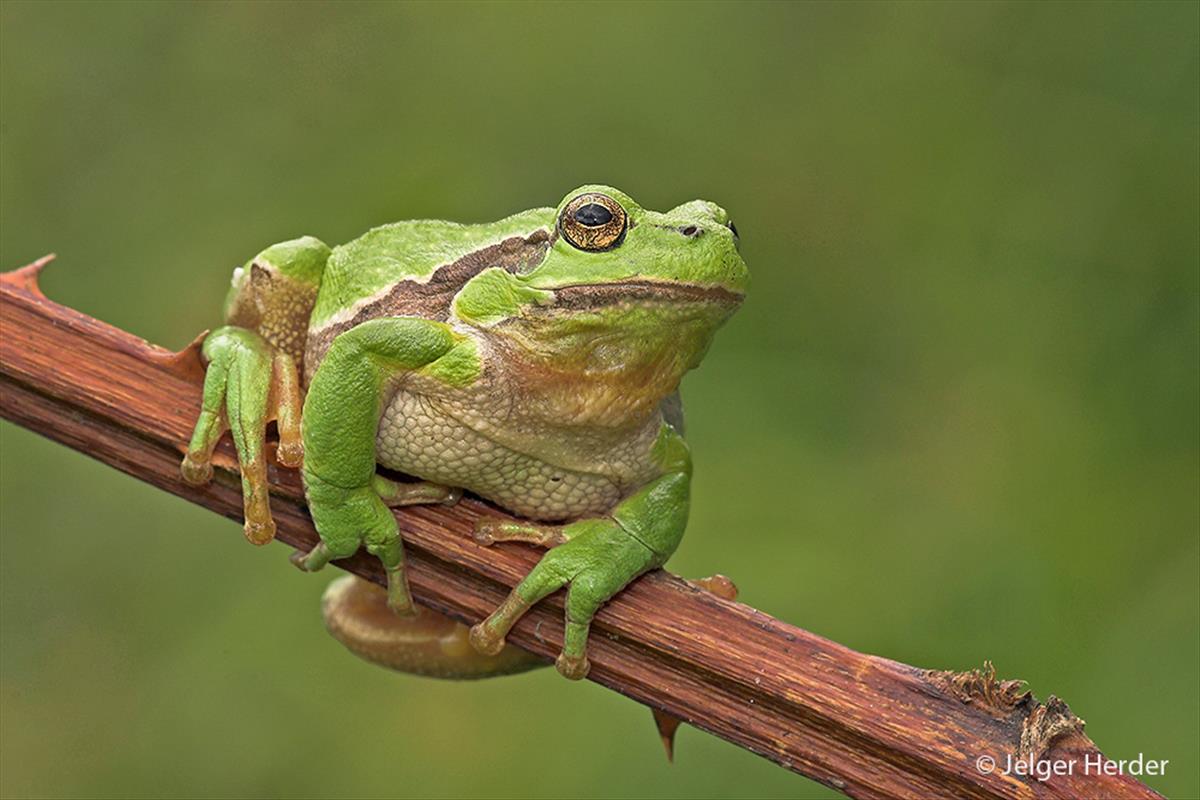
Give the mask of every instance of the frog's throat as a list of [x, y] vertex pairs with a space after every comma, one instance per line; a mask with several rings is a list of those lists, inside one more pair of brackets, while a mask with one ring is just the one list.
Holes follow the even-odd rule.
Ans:
[[[664, 399], [676, 391], [684, 374], [700, 363], [718, 326], [736, 309], [736, 303], [671, 303], [656, 291], [651, 302], [610, 301], [602, 305], [573, 306], [556, 301], [548, 306], [527, 307], [522, 314], [482, 330], [483, 335], [504, 354], [501, 360], [514, 377], [526, 402], [542, 407], [548, 418], [600, 427], [617, 428], [639, 424], [656, 411]], [[595, 296], [581, 296], [577, 302], [594, 302]]]

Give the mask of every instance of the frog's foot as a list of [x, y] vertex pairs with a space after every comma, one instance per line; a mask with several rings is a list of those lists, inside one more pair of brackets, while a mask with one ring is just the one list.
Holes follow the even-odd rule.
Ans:
[[397, 482], [376, 474], [373, 478], [373, 486], [383, 502], [390, 507], [424, 504], [436, 504], [452, 506], [458, 503], [463, 493], [463, 489], [425, 481], [406, 483]]
[[241, 467], [246, 538], [255, 544], [265, 544], [274, 538], [275, 526], [269, 508], [266, 458], [264, 443], [267, 422], [276, 419], [280, 437], [277, 456], [282, 465], [296, 467], [302, 463], [303, 455], [299, 424], [301, 403], [298, 375], [292, 359], [274, 348], [254, 331], [228, 326], [215, 331], [204, 341], [203, 354], [208, 362], [200, 414], [180, 469], [185, 480], [198, 486], [207, 483], [212, 477], [211, 456], [219, 440], [227, 429], [232, 433]]
[[486, 517], [476, 520], [473, 532], [473, 538], [480, 545], [489, 546], [501, 541], [516, 541], [530, 543], [549, 548], [565, 543], [567, 539], [563, 532], [563, 526], [547, 525], [516, 521], [492, 517]]
[[567, 526], [560, 531], [565, 542], [549, 551], [529, 574], [488, 618], [471, 629], [470, 640], [475, 649], [484, 654], [496, 654], [504, 647], [506, 633], [534, 603], [564, 586], [568, 586], [564, 643], [556, 664], [558, 671], [569, 679], [578, 680], [586, 677], [590, 666], [585, 652], [591, 620], [601, 605], [641, 573], [656, 565], [657, 557], [651, 550], [611, 519], [589, 519]]
[[455, 505], [462, 496], [462, 489], [424, 481], [400, 483], [374, 473], [366, 486], [346, 488], [325, 480], [309, 469], [305, 476], [310, 509], [323, 540], [308, 553], [295, 552], [289, 558], [301, 571], [312, 572], [323, 568], [331, 559], [344, 558], [354, 554], [362, 544], [382, 562], [388, 579], [386, 605], [399, 617], [414, 617], [419, 612], [412, 600], [403, 559], [403, 548], [396, 520], [388, 507], [421, 504]]
[[322, 540], [320, 544], [307, 554], [291, 556], [294, 563], [304, 571], [316, 571], [330, 560], [350, 557], [364, 544], [367, 551], [379, 559], [387, 575], [387, 604], [397, 615], [410, 616], [416, 613], [409, 589], [404, 565], [403, 546], [395, 516], [385, 504], [378, 491], [379, 481], [391, 482], [377, 476], [365, 485], [352, 488], [343, 487], [323, 479], [305, 464], [305, 483], [309, 509]]

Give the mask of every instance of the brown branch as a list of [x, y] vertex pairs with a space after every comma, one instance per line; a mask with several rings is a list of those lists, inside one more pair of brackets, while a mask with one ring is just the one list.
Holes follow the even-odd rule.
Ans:
[[[598, 613], [591, 638], [591, 679], [854, 797], [1063, 798], [1148, 798], [1160, 796], [1130, 777], [1108, 774], [1094, 765], [1109, 764], [1083, 732], [1083, 725], [1059, 699], [1039, 704], [1014, 681], [997, 682], [992, 670], [959, 674], [928, 671], [856, 652], [745, 606], [717, 598], [661, 570], [638, 580]], [[180, 480], [178, 464], [198, 410], [202, 370], [193, 346], [177, 355], [44, 298], [35, 280], [48, 258], [0, 277], [0, 412], [6, 418], [159, 487], [233, 519], [241, 519], [240, 490], [231, 449], [223, 443], [214, 483], [199, 489]], [[469, 498], [454, 508], [418, 507], [397, 512], [409, 556], [412, 587], [418, 601], [469, 623], [482, 619], [535, 563], [538, 552], [521, 544], [482, 548], [469, 537], [472, 522], [489, 508]], [[271, 467], [272, 503], [281, 541], [307, 550], [317, 541], [295, 471]], [[540, 655], [552, 658], [561, 643], [562, 594], [541, 603], [514, 630], [509, 641]], [[1010, 757], [1061, 762], [1073, 771], [1046, 780], [999, 773]], [[378, 582], [383, 579], [376, 560], [360, 555], [337, 565]], [[977, 760], [990, 758], [999, 768], [989, 773], [977, 769]]]

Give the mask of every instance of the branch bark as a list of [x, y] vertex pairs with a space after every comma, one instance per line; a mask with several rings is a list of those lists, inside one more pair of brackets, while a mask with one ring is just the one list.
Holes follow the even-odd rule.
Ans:
[[[991, 667], [965, 673], [934, 672], [859, 653], [738, 603], [722, 600], [662, 570], [638, 580], [597, 614], [589, 647], [593, 680], [855, 798], [1160, 798], [1135, 778], [1119, 774], [1083, 732], [1083, 723], [1056, 697], [1041, 705], [1015, 681], [997, 681]], [[199, 407], [202, 368], [194, 345], [175, 354], [44, 298], [36, 279], [50, 257], [0, 277], [0, 415], [154, 485], [233, 519], [241, 520], [240, 486], [232, 448], [225, 441], [214, 460], [217, 474], [210, 486], [196, 488], [181, 481], [178, 465]], [[454, 508], [418, 507], [396, 511], [406, 544], [413, 592], [419, 602], [471, 624], [483, 618], [534, 565], [539, 552], [523, 545], [478, 546], [469, 535], [474, 520], [491, 508], [468, 498]], [[281, 542], [307, 550], [317, 542], [296, 472], [271, 465], [272, 505]], [[563, 606], [560, 592], [540, 604], [517, 625], [508, 640], [546, 658], [556, 655], [561, 642]], [[1010, 758], [1063, 764], [1072, 771], [1048, 779], [1001, 773]], [[359, 555], [336, 565], [382, 584], [377, 560]]]

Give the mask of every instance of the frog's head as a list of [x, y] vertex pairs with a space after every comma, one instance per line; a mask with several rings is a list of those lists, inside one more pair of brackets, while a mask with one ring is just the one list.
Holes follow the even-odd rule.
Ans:
[[611, 187], [590, 184], [568, 194], [556, 209], [554, 242], [540, 265], [528, 273], [529, 285], [589, 299], [594, 304], [605, 304], [606, 298], [650, 294], [660, 303], [683, 305], [718, 305], [732, 311], [739, 304], [748, 280], [748, 271], [738, 252], [738, 235], [725, 210], [710, 201], [694, 200], [663, 213], [644, 209], [625, 193]]
[[606, 385], [608, 391], [651, 406], [675, 390], [683, 373], [700, 363], [715, 331], [740, 305], [748, 280], [748, 270], [738, 251], [738, 235], [725, 210], [713, 203], [696, 199], [663, 213], [644, 209], [625, 193], [608, 186], [586, 185], [568, 194], [554, 211], [544, 257], [513, 271], [491, 269], [477, 275], [455, 299], [455, 312], [463, 321], [491, 330], [493, 338], [508, 349], [514, 361], [526, 363], [528, 375], [569, 384], [591, 413], [616, 401], [585, 396], [590, 378]]

